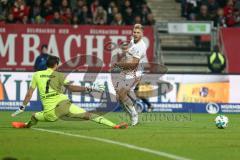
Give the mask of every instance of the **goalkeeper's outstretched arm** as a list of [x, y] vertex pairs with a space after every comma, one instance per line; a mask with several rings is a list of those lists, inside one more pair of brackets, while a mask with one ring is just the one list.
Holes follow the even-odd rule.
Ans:
[[14, 117], [19, 114], [24, 112], [25, 108], [31, 99], [32, 97], [32, 95], [35, 89], [34, 89], [31, 87], [30, 87], [27, 92], [24, 99], [23, 103], [19, 108], [19, 109], [14, 112], [11, 116]]
[[93, 85], [85, 87], [86, 86], [71, 85], [72, 84], [65, 85], [66, 88], [72, 92], [85, 92], [85, 91], [89, 92], [93, 91], [102, 92], [105, 90], [105, 86], [101, 84], [95, 83], [93, 83]]
[[65, 86], [69, 91], [74, 92], [81, 92], [88, 91], [88, 88], [86, 87], [74, 85], [65, 85]]
[[32, 97], [33, 93], [35, 89], [34, 89], [31, 87], [30, 87], [27, 92], [24, 99], [23, 104], [23, 106], [26, 106], [28, 104]]

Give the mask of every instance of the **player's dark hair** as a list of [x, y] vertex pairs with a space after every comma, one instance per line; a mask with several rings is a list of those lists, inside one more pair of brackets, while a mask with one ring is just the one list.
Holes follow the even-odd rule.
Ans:
[[45, 44], [44, 43], [41, 47], [41, 51], [44, 47], [45, 48], [47, 49], [49, 47]]
[[59, 58], [55, 56], [49, 55], [46, 63], [47, 67], [52, 68], [57, 64], [58, 66], [60, 59]]

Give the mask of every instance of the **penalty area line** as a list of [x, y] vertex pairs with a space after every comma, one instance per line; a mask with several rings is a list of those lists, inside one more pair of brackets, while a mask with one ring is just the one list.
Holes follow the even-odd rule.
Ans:
[[62, 135], [79, 138], [96, 141], [111, 144], [113, 144], [127, 148], [148, 153], [162, 157], [165, 157], [174, 160], [191, 160], [188, 158], [183, 157], [168, 153], [156, 150], [148, 149], [150, 148], [141, 147], [134, 145], [126, 143], [116, 141], [108, 139], [91, 136], [82, 135], [78, 134], [74, 134], [60, 131], [44, 129], [40, 128], [31, 128], [34, 130], [44, 132], [53, 133], [57, 134]]

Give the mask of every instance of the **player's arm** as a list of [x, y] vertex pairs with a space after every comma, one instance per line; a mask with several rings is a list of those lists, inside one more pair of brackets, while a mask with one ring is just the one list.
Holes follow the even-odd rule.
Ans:
[[24, 112], [25, 108], [30, 101], [32, 97], [33, 93], [35, 89], [31, 87], [30, 87], [27, 92], [25, 96], [24, 100], [22, 104], [19, 108], [19, 109], [15, 111], [12, 115], [13, 117], [23, 112]]
[[105, 86], [101, 84], [95, 83], [93, 83], [93, 85], [85, 87], [86, 86], [81, 86], [69, 84], [66, 84], [65, 87], [72, 92], [89, 92], [93, 91], [102, 92], [105, 90]]
[[69, 84], [71, 85], [65, 85], [66, 88], [72, 92], [81, 92], [88, 91], [88, 88], [86, 87], [74, 85]]
[[59, 80], [63, 82], [63, 86], [67, 89], [72, 92], [83, 92], [88, 91], [88, 88], [84, 86], [75, 85], [71, 84], [74, 82], [70, 82], [66, 77], [61, 74], [60, 78], [61, 78], [63, 79]]
[[129, 60], [122, 60], [114, 65], [119, 66], [117, 67], [122, 68], [124, 70], [132, 70], [136, 69], [137, 65], [138, 66], [140, 59], [136, 57], [133, 57]]
[[67, 78], [67, 77], [62, 74], [59, 74], [59, 81], [62, 82], [62, 86], [63, 86], [67, 89], [72, 92], [87, 92], [85, 91], [89, 92], [93, 91], [102, 92], [105, 90], [105, 86], [101, 84], [95, 83], [92, 84], [94, 85], [88, 86], [84, 87], [86, 86], [73, 85], [72, 82], [70, 82]]
[[32, 97], [33, 93], [35, 89], [31, 87], [30, 87], [27, 92], [24, 99], [23, 104], [23, 106], [26, 106], [30, 101]]
[[22, 104], [19, 108], [19, 109], [15, 111], [12, 115], [13, 117], [23, 112], [24, 112], [25, 108], [30, 101], [32, 97], [34, 91], [37, 86], [36, 78], [36, 74], [34, 74], [32, 79], [30, 87], [27, 92], [25, 96], [24, 100]]

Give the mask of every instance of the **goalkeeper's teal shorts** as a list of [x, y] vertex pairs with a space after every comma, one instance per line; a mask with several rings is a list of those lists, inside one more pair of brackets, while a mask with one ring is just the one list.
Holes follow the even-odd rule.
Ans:
[[49, 111], [43, 111], [35, 113], [35, 118], [39, 121], [45, 121], [52, 122], [56, 121], [60, 118], [65, 116], [68, 117], [72, 116], [73, 115], [80, 115], [86, 112], [85, 110], [81, 108], [67, 100], [60, 102], [55, 108]]

